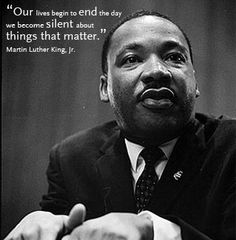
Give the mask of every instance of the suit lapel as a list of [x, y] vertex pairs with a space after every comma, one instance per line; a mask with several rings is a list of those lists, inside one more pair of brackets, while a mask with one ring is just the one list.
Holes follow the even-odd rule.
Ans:
[[[158, 183], [151, 201], [147, 209], [150, 210], [157, 214], [167, 214], [173, 203], [185, 190], [191, 183], [198, 174], [201, 168], [203, 156], [205, 154], [206, 146], [204, 132], [204, 126], [195, 120], [194, 124], [190, 124], [183, 135], [178, 140], [160, 180]], [[123, 138], [120, 136], [120, 132], [118, 130], [105, 144], [101, 149], [102, 155], [98, 160], [96, 164], [96, 167], [101, 180], [101, 185], [106, 213], [111, 211], [120, 212], [136, 212], [136, 204], [135, 204], [130, 163]]]
[[133, 191], [131, 170], [130, 163], [123, 138], [120, 135], [119, 130], [102, 148], [103, 155], [98, 159], [96, 166], [101, 179], [101, 186], [104, 200], [105, 212], [109, 212], [113, 211], [118, 212], [135, 212], [136, 210]]
[[[202, 156], [200, 156], [204, 154], [205, 145], [203, 128], [199, 126], [190, 126], [179, 140], [178, 140], [165, 169], [160, 180], [157, 185], [152, 200], [148, 209], [158, 214], [167, 214], [172, 204], [178, 197], [191, 183], [200, 170], [202, 163]], [[195, 134], [196, 127], [200, 129], [197, 134]]]

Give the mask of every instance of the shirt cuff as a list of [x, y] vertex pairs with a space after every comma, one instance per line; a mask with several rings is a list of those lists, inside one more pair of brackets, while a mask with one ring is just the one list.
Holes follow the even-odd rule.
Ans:
[[180, 227], [176, 224], [169, 221], [156, 215], [149, 211], [144, 211], [139, 213], [140, 216], [145, 216], [150, 219], [153, 223], [153, 231], [154, 235], [153, 240], [182, 240]]

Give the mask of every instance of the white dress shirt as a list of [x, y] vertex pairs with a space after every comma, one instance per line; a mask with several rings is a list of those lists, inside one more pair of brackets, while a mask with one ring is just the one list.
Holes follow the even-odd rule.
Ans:
[[[181, 235], [181, 231], [179, 226], [165, 219], [160, 217], [153, 213], [149, 211], [144, 211], [138, 214], [143, 215], [147, 217], [152, 220], [153, 224], [154, 238], [153, 240], [182, 240]], [[138, 180], [144, 169], [145, 165], [145, 161], [140, 154], [144, 147], [129, 141], [129, 140], [125, 139], [125, 142], [128, 154], [131, 164], [131, 170], [133, 178], [133, 187], [135, 192], [135, 187]], [[176, 143], [178, 138], [174, 139], [159, 146], [159, 147], [164, 153], [163, 157], [156, 163], [155, 168], [156, 173], [160, 179], [163, 172], [170, 156]]]

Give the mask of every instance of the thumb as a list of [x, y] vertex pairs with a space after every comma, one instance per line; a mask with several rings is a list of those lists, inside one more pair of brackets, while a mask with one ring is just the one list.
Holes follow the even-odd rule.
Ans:
[[76, 204], [71, 210], [69, 214], [69, 216], [66, 223], [66, 227], [68, 232], [72, 231], [74, 228], [80, 225], [84, 222], [86, 214], [86, 209], [84, 205], [82, 204]]

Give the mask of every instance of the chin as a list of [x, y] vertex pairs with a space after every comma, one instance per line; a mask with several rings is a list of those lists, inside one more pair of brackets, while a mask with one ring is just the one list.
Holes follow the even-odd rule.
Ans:
[[137, 109], [136, 108], [137, 112], [133, 111], [126, 112], [126, 114], [122, 114], [116, 115], [118, 124], [123, 133], [128, 137], [132, 139], [138, 139], [139, 142], [144, 141], [142, 140], [148, 141], [148, 139], [155, 140], [156, 144], [165, 142], [181, 135], [182, 131], [193, 115], [193, 109], [190, 107], [186, 108], [186, 106], [182, 108], [175, 106], [171, 110], [167, 111], [160, 111], [156, 112], [148, 110], [141, 108]]
[[141, 141], [149, 142], [150, 141], [155, 141], [156, 144], [160, 144], [166, 142], [179, 136], [182, 132], [185, 126], [189, 121], [190, 117], [185, 118], [182, 116], [183, 117], [177, 116], [166, 116], [164, 117], [154, 119], [152, 118], [138, 119], [136, 122], [135, 120], [129, 123], [131, 124], [125, 126], [125, 132], [127, 132], [129, 136], [133, 136]]

